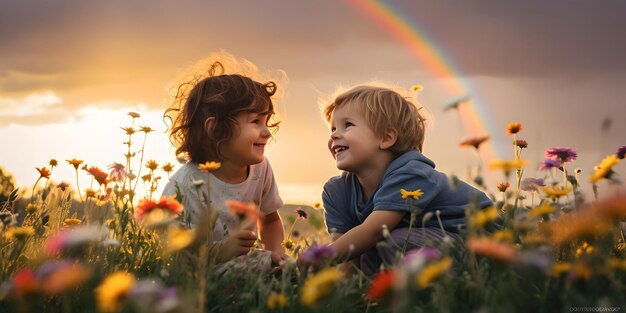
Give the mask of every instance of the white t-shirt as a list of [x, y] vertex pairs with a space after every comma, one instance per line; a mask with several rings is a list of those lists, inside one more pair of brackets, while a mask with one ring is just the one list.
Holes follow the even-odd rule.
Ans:
[[[207, 204], [218, 213], [214, 230], [214, 241], [221, 241], [227, 236], [228, 232], [236, 226], [237, 218], [230, 213], [230, 209], [226, 206], [225, 201], [230, 200], [235, 200], [248, 203], [255, 203], [263, 214], [269, 214], [279, 209], [283, 204], [282, 200], [279, 195], [271, 166], [265, 157], [262, 163], [250, 165], [248, 177], [243, 182], [236, 184], [225, 183], [212, 174], [197, 170], [198, 163], [188, 162], [178, 169], [164, 188], [163, 195], [168, 196], [175, 195], [177, 184], [183, 197], [182, 201], [185, 211], [191, 216], [191, 225], [195, 227], [201, 211], [207, 203], [207, 182], [210, 187], [210, 200]], [[253, 226], [256, 232], [256, 222]]]

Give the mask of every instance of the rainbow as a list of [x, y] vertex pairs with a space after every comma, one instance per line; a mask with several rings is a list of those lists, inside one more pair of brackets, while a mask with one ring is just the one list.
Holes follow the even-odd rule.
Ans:
[[386, 1], [366, 0], [345, 0], [348, 4], [354, 7], [373, 20], [397, 40], [407, 47], [427, 70], [437, 76], [445, 79], [446, 88], [451, 95], [455, 96], [467, 94], [471, 96], [471, 105], [465, 104], [458, 107], [460, 116], [463, 124], [470, 136], [492, 135], [492, 139], [481, 146], [481, 153], [487, 161], [501, 158], [506, 154], [497, 143], [505, 142], [501, 137], [504, 131], [488, 127], [494, 119], [490, 115], [487, 107], [484, 102], [480, 100], [479, 95], [476, 90], [468, 80], [463, 78], [461, 70], [454, 64], [453, 60], [439, 44], [429, 35], [424, 26], [418, 24], [418, 21], [409, 18]]

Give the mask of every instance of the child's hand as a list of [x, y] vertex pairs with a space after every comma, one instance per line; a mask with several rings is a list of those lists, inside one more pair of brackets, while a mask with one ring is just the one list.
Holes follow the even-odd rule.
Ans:
[[272, 251], [271, 255], [272, 265], [275, 266], [279, 266], [283, 264], [289, 257], [283, 252], [285, 251]]
[[222, 253], [229, 259], [242, 255], [247, 254], [253, 246], [257, 239], [256, 235], [253, 231], [247, 230], [236, 230], [231, 233], [227, 239], [222, 245]]

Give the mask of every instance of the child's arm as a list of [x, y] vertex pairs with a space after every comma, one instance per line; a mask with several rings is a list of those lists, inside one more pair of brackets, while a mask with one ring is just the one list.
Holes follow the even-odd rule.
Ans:
[[284, 230], [282, 221], [277, 211], [276, 211], [266, 215], [264, 219], [258, 223], [260, 237], [266, 250], [272, 251], [272, 259], [276, 265], [282, 258], [283, 260], [285, 254], [281, 244], [284, 239]]
[[393, 229], [401, 221], [406, 212], [398, 211], [373, 211], [365, 220], [363, 223], [351, 229], [337, 238], [331, 245], [335, 254], [335, 260], [345, 261], [350, 259], [363, 253], [376, 245], [376, 243], [383, 239], [382, 230], [382, 225], [387, 225], [387, 229]]

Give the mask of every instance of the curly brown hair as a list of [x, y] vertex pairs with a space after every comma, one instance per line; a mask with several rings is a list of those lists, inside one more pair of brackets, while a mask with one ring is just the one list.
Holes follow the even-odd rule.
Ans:
[[[172, 120], [172, 127], [170, 133], [170, 141], [176, 148], [176, 155], [180, 158], [199, 163], [210, 161], [222, 161], [223, 157], [220, 152], [220, 145], [237, 135], [238, 131], [236, 116], [243, 112], [259, 113], [268, 115], [266, 125], [273, 134], [277, 131], [279, 122], [272, 119], [275, 113], [271, 97], [276, 93], [276, 84], [271, 81], [264, 83], [257, 82], [246, 76], [235, 74], [224, 74], [224, 65], [217, 60], [210, 67], [206, 76], [196, 76], [190, 81], [180, 84], [177, 89], [173, 105], [164, 112], [164, 119]], [[205, 121], [209, 118], [215, 118], [212, 129], [205, 129]]]

